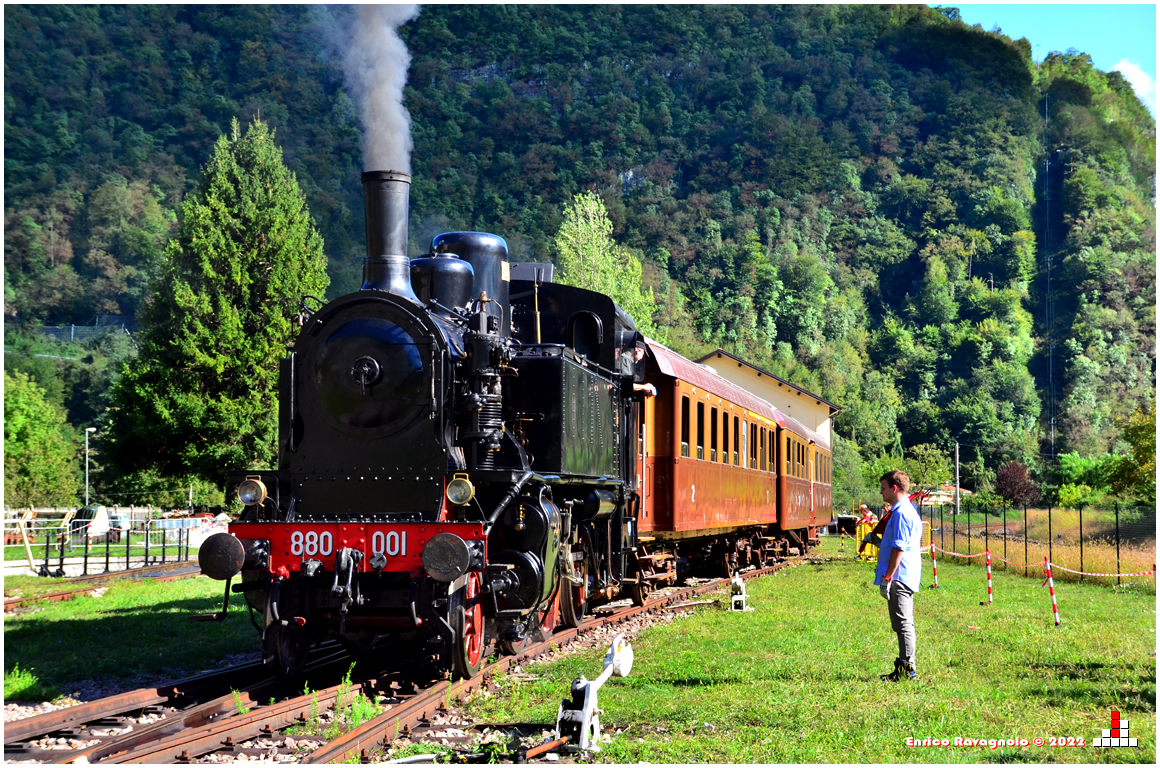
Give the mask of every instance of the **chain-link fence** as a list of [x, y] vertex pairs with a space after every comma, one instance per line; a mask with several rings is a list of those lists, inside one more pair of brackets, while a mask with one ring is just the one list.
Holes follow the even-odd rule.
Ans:
[[919, 507], [920, 515], [931, 524], [932, 540], [940, 549], [939, 558], [983, 564], [984, 558], [972, 556], [991, 551], [994, 570], [1007, 570], [1031, 577], [1043, 578], [1045, 558], [1051, 561], [1056, 580], [1092, 582], [1111, 585], [1139, 584], [1154, 589], [1155, 579], [1151, 572], [1156, 570], [1156, 509], [1115, 503], [1109, 507], [1090, 507], [1082, 509], [1036, 508], [1013, 507], [1002, 502], [989, 503], [963, 498], [958, 516], [950, 505]]

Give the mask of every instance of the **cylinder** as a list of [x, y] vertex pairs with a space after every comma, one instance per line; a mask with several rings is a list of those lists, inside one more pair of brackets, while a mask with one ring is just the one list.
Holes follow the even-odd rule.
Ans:
[[391, 293], [418, 302], [411, 285], [410, 274], [410, 262], [407, 256], [409, 193], [411, 177], [407, 174], [394, 171], [369, 171], [363, 173], [366, 244], [367, 257], [364, 263], [364, 283], [361, 290], [375, 290]]
[[472, 290], [472, 300], [479, 299], [482, 292], [490, 301], [483, 306], [482, 311], [486, 314], [501, 318], [499, 335], [510, 336], [510, 314], [509, 297], [510, 269], [506, 240], [494, 234], [477, 232], [451, 232], [437, 235], [432, 242], [432, 252], [439, 254], [454, 254], [471, 265], [474, 271]]

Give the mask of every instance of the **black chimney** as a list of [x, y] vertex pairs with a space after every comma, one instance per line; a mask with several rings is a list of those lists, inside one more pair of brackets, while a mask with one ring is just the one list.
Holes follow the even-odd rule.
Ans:
[[375, 290], [387, 292], [418, 302], [411, 285], [409, 259], [407, 255], [410, 174], [393, 171], [369, 171], [363, 173], [367, 257], [364, 266], [364, 283], [361, 290]]

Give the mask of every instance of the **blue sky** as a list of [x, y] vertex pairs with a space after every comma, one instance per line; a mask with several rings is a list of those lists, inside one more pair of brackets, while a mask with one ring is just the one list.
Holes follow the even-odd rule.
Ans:
[[958, 7], [965, 23], [981, 25], [986, 31], [998, 26], [1006, 36], [1015, 39], [1026, 37], [1031, 43], [1037, 60], [1042, 60], [1046, 53], [1074, 48], [1091, 56], [1095, 66], [1104, 71], [1119, 70], [1133, 86], [1137, 94], [1155, 115], [1156, 101], [1156, 4], [965, 4], [948, 2], [943, 5]]

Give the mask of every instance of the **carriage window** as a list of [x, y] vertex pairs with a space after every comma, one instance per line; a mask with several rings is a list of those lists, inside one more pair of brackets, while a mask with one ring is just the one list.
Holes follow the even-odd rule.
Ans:
[[768, 434], [768, 464], [770, 472], [777, 472], [776, 461], [776, 449], [775, 432], [771, 429]]
[[681, 457], [689, 457], [689, 426], [690, 415], [689, 398], [683, 395], [681, 407]]
[[749, 422], [750, 438], [749, 460], [748, 464], [750, 468], [757, 468], [758, 456], [758, 430], [755, 423]]
[[703, 460], [704, 458], [704, 435], [705, 407], [703, 402], [697, 402], [697, 458]]
[[729, 414], [726, 412], [722, 414], [722, 462], [728, 464], [730, 460], [729, 455], [729, 448], [730, 444], [729, 435]]
[[733, 444], [734, 448], [733, 453], [733, 465], [739, 465], [739, 450], [741, 439], [740, 422], [739, 417], [734, 416], [733, 421]]
[[760, 431], [760, 452], [758, 469], [765, 472], [766, 466], [766, 453], [765, 449], [766, 441], [766, 431], [763, 426]]
[[710, 421], [710, 461], [716, 462], [718, 459], [718, 409], [712, 407]]

